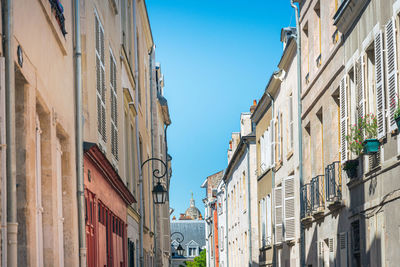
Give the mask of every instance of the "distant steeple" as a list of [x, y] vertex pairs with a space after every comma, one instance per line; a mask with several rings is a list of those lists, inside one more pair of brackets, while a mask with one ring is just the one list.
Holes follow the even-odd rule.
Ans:
[[193, 192], [191, 192], [191, 198], [190, 203], [190, 207], [195, 207], [195, 201], [193, 197]]

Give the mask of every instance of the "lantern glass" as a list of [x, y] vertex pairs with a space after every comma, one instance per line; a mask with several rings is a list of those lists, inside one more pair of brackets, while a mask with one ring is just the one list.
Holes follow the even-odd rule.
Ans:
[[179, 256], [183, 256], [184, 250], [182, 246], [181, 245], [180, 243], [177, 248], [177, 252]]
[[153, 196], [153, 199], [155, 204], [164, 204], [166, 199], [167, 192], [161, 184], [159, 181], [158, 184], [154, 187], [152, 192]]

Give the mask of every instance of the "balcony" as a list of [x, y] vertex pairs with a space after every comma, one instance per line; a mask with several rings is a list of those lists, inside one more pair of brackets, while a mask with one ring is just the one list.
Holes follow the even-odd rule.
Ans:
[[312, 213], [315, 218], [319, 218], [324, 215], [325, 203], [324, 194], [324, 190], [323, 186], [324, 182], [324, 175], [319, 175], [311, 179], [311, 197], [312, 209]]
[[311, 184], [309, 183], [310, 184], [306, 184], [301, 187], [301, 222], [305, 224], [307, 224], [311, 222], [312, 220], [312, 212], [311, 193]]
[[338, 208], [342, 206], [342, 174], [341, 165], [339, 161], [335, 161], [327, 166], [325, 169], [325, 181], [326, 199], [327, 205], [330, 210], [332, 210]]

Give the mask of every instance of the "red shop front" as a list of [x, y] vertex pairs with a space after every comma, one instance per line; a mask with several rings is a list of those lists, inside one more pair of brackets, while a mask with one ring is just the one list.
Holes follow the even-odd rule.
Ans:
[[120, 177], [106, 157], [95, 143], [84, 143], [84, 178], [85, 192], [86, 214], [86, 231], [87, 257], [88, 267], [106, 266], [109, 267], [123, 267], [127, 266], [127, 206], [135, 202], [134, 197], [126, 187]]

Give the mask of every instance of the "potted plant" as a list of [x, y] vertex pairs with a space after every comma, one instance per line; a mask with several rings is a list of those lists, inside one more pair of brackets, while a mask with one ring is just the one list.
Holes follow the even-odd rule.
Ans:
[[[349, 150], [358, 157], [360, 156], [363, 150], [363, 138], [362, 129], [359, 128], [357, 124], [354, 124], [350, 129], [350, 133], [346, 137], [349, 146]], [[359, 158], [355, 159], [354, 159], [346, 161], [343, 166], [343, 170], [345, 170], [349, 178], [356, 178], [358, 174]]]
[[379, 150], [380, 143], [378, 139], [376, 139], [377, 135], [377, 119], [375, 115], [373, 114], [367, 114], [367, 115], [359, 120], [359, 128], [365, 136], [363, 143], [363, 150], [364, 154], [369, 155], [377, 153]]
[[344, 163], [343, 170], [345, 170], [349, 178], [356, 178], [358, 174], [358, 170], [359, 160], [357, 159], [353, 160], [349, 160]]

